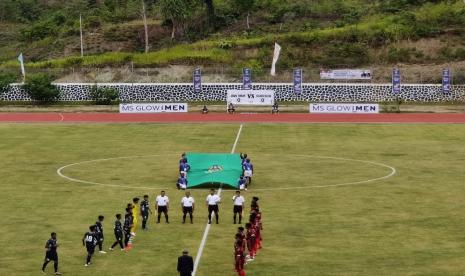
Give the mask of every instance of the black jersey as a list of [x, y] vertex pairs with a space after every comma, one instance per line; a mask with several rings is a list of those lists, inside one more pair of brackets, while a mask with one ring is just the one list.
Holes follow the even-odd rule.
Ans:
[[120, 220], [116, 220], [115, 222], [114, 231], [115, 234], [122, 234], [123, 230], [122, 224], [121, 224]]
[[98, 242], [98, 240], [95, 233], [90, 232], [86, 232], [84, 236], [83, 241], [84, 241], [86, 246], [89, 247], [95, 247], [95, 246]]
[[133, 216], [131, 215], [126, 215], [124, 223], [124, 231], [126, 232], [130, 231], [131, 226], [132, 228], [133, 222]]
[[48, 252], [52, 253], [56, 253], [57, 247], [57, 240], [52, 238], [47, 241], [45, 246], [48, 250]]
[[148, 200], [143, 200], [140, 204], [140, 209], [141, 213], [147, 214], [148, 213], [150, 208]]
[[96, 233], [99, 235], [103, 235], [103, 226], [101, 222], [99, 221], [98, 220], [95, 224], [96, 228]]

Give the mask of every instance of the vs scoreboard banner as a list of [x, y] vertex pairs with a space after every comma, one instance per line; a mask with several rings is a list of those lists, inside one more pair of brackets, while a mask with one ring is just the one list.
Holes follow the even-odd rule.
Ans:
[[232, 103], [235, 105], [274, 105], [274, 97], [275, 91], [271, 90], [227, 90], [227, 104]]
[[133, 103], [129, 104], [120, 104], [119, 109], [120, 113], [177, 113], [188, 112], [188, 107], [187, 103]]

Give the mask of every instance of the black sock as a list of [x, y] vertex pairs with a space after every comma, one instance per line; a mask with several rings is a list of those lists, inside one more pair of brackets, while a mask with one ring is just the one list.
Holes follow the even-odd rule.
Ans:
[[168, 218], [168, 214], [165, 214], [165, 218], [166, 222], [169, 222]]
[[208, 221], [211, 222], [211, 214], [209, 214], [208, 217]]
[[161, 214], [162, 213], [158, 213], [157, 222], [160, 222]]
[[190, 221], [193, 222], [193, 217], [192, 213], [189, 214], [190, 217]]
[[91, 259], [91, 255], [89, 254], [88, 254], [86, 263], [89, 264]]
[[215, 214], [216, 219], [216, 223], [218, 223], [219, 216], [216, 212]]
[[235, 212], [233, 217], [234, 225], [236, 222], [236, 214]]
[[185, 222], [186, 216], [186, 214], [183, 214], [183, 222]]
[[58, 270], [58, 263], [56, 260], [54, 263], [54, 269], [56, 273]]
[[239, 214], [239, 224], [241, 224], [242, 216], [243, 215]]

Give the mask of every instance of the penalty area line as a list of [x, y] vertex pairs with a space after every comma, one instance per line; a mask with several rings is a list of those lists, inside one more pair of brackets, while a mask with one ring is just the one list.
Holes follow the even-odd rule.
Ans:
[[[206, 226], [199, 248], [197, 252], [196, 259], [195, 257], [194, 267], [193, 271], [192, 276], [195, 276], [196, 274], [197, 269], [199, 265], [202, 254], [206, 243], [207, 239], [211, 226], [211, 224], [207, 223]], [[231, 154], [234, 153], [241, 134], [243, 126], [243, 124], [241, 124], [236, 136], [236, 138], [231, 151]], [[222, 187], [220, 187], [218, 191], [218, 196], [220, 196], [222, 191]], [[213, 216], [213, 211], [211, 215]]]

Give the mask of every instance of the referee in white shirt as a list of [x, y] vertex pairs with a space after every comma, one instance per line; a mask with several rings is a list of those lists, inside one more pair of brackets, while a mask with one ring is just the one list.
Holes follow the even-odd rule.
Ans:
[[241, 195], [239, 190], [237, 190], [235, 195], [232, 197], [233, 203], [234, 204], [233, 211], [234, 215], [233, 216], [234, 224], [236, 224], [236, 216], [238, 213], [239, 219], [239, 224], [241, 224], [242, 216], [245, 200], [243, 196]]
[[168, 196], [165, 195], [165, 191], [161, 191], [161, 194], [156, 197], [156, 206], [155, 206], [158, 212], [157, 223], [161, 223], [160, 222], [161, 213], [163, 212], [165, 216], [166, 223], [169, 223], [168, 214], [169, 204], [169, 200]]
[[211, 224], [211, 220], [212, 212], [215, 212], [216, 222], [217, 225], [218, 223], [219, 216], [218, 214], [219, 212], [218, 205], [220, 202], [221, 198], [216, 194], [215, 193], [215, 189], [211, 189], [210, 193], [207, 197], [206, 199], [206, 203], [208, 208], [208, 223]]
[[188, 191], [187, 191], [181, 201], [181, 205], [183, 214], [183, 222], [182, 222], [184, 225], [186, 218], [186, 214], [189, 213], [190, 218], [190, 222], [192, 225], [193, 221], [194, 203], [195, 203], [194, 198], [190, 196], [190, 192]]

